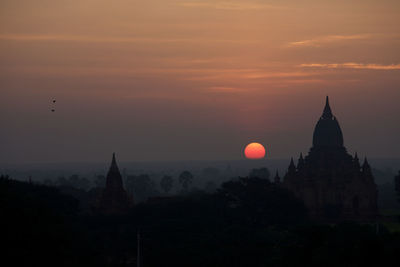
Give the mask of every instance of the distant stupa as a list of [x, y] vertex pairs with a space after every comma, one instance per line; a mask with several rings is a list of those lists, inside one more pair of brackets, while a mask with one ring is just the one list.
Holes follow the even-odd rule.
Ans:
[[308, 154], [305, 158], [300, 154], [297, 167], [292, 158], [287, 172], [284, 178], [283, 185], [295, 193], [296, 196], [303, 200], [309, 212], [311, 218], [334, 220], [341, 220], [345, 219], [356, 220], [372, 220], [376, 218], [378, 214], [377, 201], [377, 188], [367, 158], [361, 167], [359, 161], [357, 154], [353, 157], [348, 154], [344, 146], [342, 130], [335, 116], [333, 116], [329, 103], [328, 97], [326, 97], [326, 103], [322, 115], [316, 124], [313, 136], [313, 144]]
[[111, 165], [106, 178], [106, 186], [102, 193], [100, 203], [100, 212], [107, 214], [114, 214], [123, 213], [127, 211], [130, 203], [126, 192], [123, 187], [122, 177], [116, 162], [115, 153], [113, 153]]

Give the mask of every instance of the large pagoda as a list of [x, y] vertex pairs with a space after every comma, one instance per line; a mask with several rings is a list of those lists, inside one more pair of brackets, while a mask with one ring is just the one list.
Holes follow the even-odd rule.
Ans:
[[322, 115], [316, 124], [313, 136], [313, 143], [308, 155], [304, 157], [300, 154], [297, 165], [291, 160], [288, 170], [284, 178], [283, 185], [295, 193], [295, 195], [303, 200], [309, 212], [311, 218], [334, 220], [341, 220], [345, 219], [356, 220], [371, 220], [375, 219], [378, 213], [377, 206], [377, 188], [367, 159], [360, 165], [357, 153], [353, 157], [349, 154], [344, 146], [343, 135], [338, 121], [332, 113], [329, 103], [328, 97], [326, 97], [326, 103]]

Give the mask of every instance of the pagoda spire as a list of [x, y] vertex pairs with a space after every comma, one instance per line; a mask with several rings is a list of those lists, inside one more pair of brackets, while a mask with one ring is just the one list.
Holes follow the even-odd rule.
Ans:
[[295, 167], [294, 161], [292, 156], [291, 159], [290, 163], [289, 168], [291, 168]]
[[304, 159], [302, 153], [300, 153], [300, 156], [298, 161], [297, 168], [299, 170], [303, 168], [304, 166]]
[[127, 194], [123, 187], [123, 183], [121, 174], [117, 165], [115, 153], [113, 153], [111, 164], [106, 178], [106, 186], [103, 191], [101, 195], [100, 204], [100, 211], [105, 214], [122, 213], [126, 212], [130, 204], [128, 199]]
[[371, 168], [368, 162], [366, 157], [365, 156], [364, 162], [362, 168], [364, 174], [371, 174]]
[[370, 168], [367, 158], [365, 157], [363, 165], [363, 167], [368, 168]]
[[296, 167], [293, 160], [293, 158], [292, 156], [289, 167], [288, 168], [288, 173], [290, 174], [294, 174], [296, 171]]
[[359, 171], [361, 166], [360, 165], [358, 155], [356, 151], [353, 161], [355, 166], [358, 170]]
[[313, 147], [343, 147], [343, 135], [339, 124], [337, 120], [333, 115], [329, 103], [329, 98], [330, 97], [326, 96], [326, 103], [322, 115], [318, 121], [315, 127], [313, 135]]
[[276, 174], [274, 178], [274, 182], [277, 184], [281, 183], [280, 182], [280, 179], [279, 174], [277, 169]]
[[115, 151], [112, 156], [112, 160], [110, 168], [111, 170], [111, 168], [116, 169], [114, 168], [118, 169], [118, 167], [116, 162]]
[[323, 111], [322, 118], [325, 119], [332, 119], [333, 117], [333, 116], [329, 103], [329, 98], [330, 97], [326, 96], [326, 103]]
[[112, 160], [106, 179], [106, 187], [115, 187], [119, 189], [123, 189], [122, 178], [116, 161], [116, 157], [114, 152], [112, 156]]

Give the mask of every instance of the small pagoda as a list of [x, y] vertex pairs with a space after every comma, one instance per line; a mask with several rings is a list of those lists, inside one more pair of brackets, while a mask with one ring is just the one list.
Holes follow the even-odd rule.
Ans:
[[100, 212], [106, 214], [119, 214], [127, 212], [130, 205], [130, 202], [126, 192], [123, 187], [122, 177], [116, 162], [115, 153], [113, 153], [111, 165], [106, 178], [106, 185], [101, 195], [100, 204]]

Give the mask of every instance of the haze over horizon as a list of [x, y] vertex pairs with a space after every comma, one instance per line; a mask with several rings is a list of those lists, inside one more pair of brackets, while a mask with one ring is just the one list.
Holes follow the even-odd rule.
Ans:
[[213, 160], [243, 159], [243, 148], [252, 141], [263, 143], [268, 158], [287, 158], [307, 153], [311, 145], [313, 130], [325, 104], [325, 96], [329, 94], [332, 110], [342, 128], [345, 145], [349, 152], [370, 157], [400, 157], [400, 104], [400, 1], [391, 0], [319, 1], [315, 0], [251, 1], [240, 0], [232, 1], [184, 1], [162, 0], [136, 1], [116, 0], [111, 4], [106, 0], [54, 1], [5, 0], [0, 3], [0, 120], [0, 163], [108, 161], [112, 152], [116, 152], [120, 161]]

